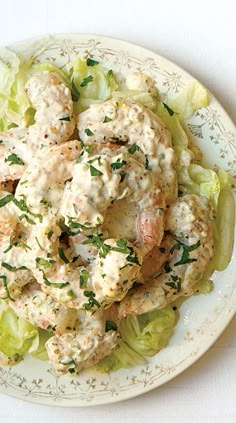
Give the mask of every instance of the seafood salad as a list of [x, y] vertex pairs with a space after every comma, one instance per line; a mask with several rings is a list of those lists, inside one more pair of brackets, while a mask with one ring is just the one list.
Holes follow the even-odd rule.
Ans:
[[[7, 85], [0, 90], [1, 101], [5, 101], [4, 112], [0, 117], [0, 308], [0, 364], [13, 365], [19, 362], [27, 351], [36, 357], [48, 359], [58, 375], [79, 373], [82, 369], [95, 365], [102, 372], [145, 362], [145, 357], [155, 354], [168, 343], [177, 319], [177, 299], [199, 292], [208, 292], [212, 289], [211, 274], [215, 269], [222, 270], [229, 264], [233, 243], [234, 207], [230, 176], [221, 169], [217, 172], [203, 167], [199, 153], [192, 144], [184, 125], [184, 117], [188, 117], [198, 108], [208, 106], [208, 93], [196, 80], [191, 87], [197, 101], [189, 103], [188, 86], [182, 96], [161, 102], [154, 80], [140, 72], [128, 74], [124, 83], [111, 70], [103, 68], [94, 58], [77, 59], [63, 70], [49, 63], [31, 64], [23, 72], [18, 58], [13, 52], [7, 51], [10, 64]], [[225, 223], [225, 208], [229, 217]]]

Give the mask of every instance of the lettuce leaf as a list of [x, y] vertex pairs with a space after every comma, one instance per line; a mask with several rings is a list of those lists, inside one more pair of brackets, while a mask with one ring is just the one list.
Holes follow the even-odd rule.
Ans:
[[33, 350], [37, 348], [39, 339], [38, 335], [38, 331], [37, 327], [26, 321], [20, 317], [18, 317], [14, 311], [2, 301], [0, 303], [0, 351], [8, 357], [11, 358], [17, 355], [21, 356], [27, 351]]
[[121, 341], [117, 347], [113, 350], [111, 354], [99, 362], [96, 367], [98, 371], [104, 372], [117, 370], [120, 368], [127, 368], [136, 365], [146, 363], [145, 356], [152, 356], [166, 346], [173, 332], [173, 328], [176, 322], [176, 314], [171, 305], [139, 316], [129, 316], [121, 321], [119, 329], [121, 336]]
[[209, 106], [209, 96], [208, 92], [205, 87], [196, 80], [194, 80], [173, 99], [168, 100], [168, 104], [172, 110], [173, 109], [175, 113], [178, 113], [179, 117], [185, 119], [190, 118], [197, 109]]
[[103, 358], [100, 362], [96, 364], [96, 370], [102, 373], [112, 372], [117, 370], [121, 368], [129, 368], [132, 366], [145, 364], [147, 362], [145, 358], [132, 349], [127, 343], [121, 340], [114, 350], [107, 357]]
[[89, 107], [91, 104], [103, 102], [111, 98], [113, 91], [117, 90], [119, 86], [117, 81], [111, 69], [108, 71], [95, 61], [93, 65], [88, 65], [91, 63], [91, 59], [86, 61], [81, 60], [78, 56], [74, 62], [67, 65], [67, 70], [70, 76], [71, 86], [73, 82], [76, 89], [79, 94], [79, 98], [76, 106], [75, 107], [75, 112], [77, 113], [82, 111]]

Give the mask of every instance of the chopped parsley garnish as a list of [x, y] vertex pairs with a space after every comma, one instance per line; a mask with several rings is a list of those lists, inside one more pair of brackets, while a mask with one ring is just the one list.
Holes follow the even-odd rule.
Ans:
[[93, 146], [87, 146], [86, 145], [85, 150], [87, 153], [91, 153], [93, 150]]
[[50, 268], [52, 264], [55, 264], [56, 262], [56, 261], [52, 259], [48, 260], [45, 259], [40, 257], [37, 257], [35, 260], [38, 265], [39, 263], [39, 265], [44, 267], [45, 268]]
[[88, 58], [86, 62], [87, 64], [87, 66], [94, 66], [99, 64], [99, 62], [93, 59], [89, 58]]
[[[41, 214], [37, 214], [32, 212], [28, 209], [28, 207], [26, 203], [26, 199], [25, 195], [21, 195], [22, 198], [19, 200], [15, 198], [13, 200], [14, 204], [22, 211], [28, 213], [34, 217], [39, 219], [40, 223], [42, 223], [43, 217]], [[34, 221], [28, 223], [34, 224], [36, 223], [31, 223]], [[27, 220], [28, 222], [28, 219]]]
[[121, 168], [125, 165], [127, 164], [127, 162], [123, 160], [122, 161], [119, 157], [119, 159], [117, 159], [117, 161], [113, 163], [111, 163], [111, 168], [113, 171]]
[[25, 166], [23, 165], [26, 163], [24, 163], [22, 159], [21, 159], [14, 153], [10, 154], [5, 160], [5, 162], [9, 162], [11, 164], [9, 164], [10, 166], [14, 164], [17, 165]]
[[127, 261], [132, 263], [140, 265], [138, 264], [140, 264], [136, 255], [134, 256], [129, 255], [129, 256], [126, 257], [126, 259]]
[[88, 83], [92, 82], [94, 78], [92, 77], [94, 76], [90, 75], [89, 76], [83, 79], [80, 85], [82, 87], [84, 87], [88, 85]]
[[59, 256], [63, 262], [67, 264], [70, 263], [70, 262], [66, 256], [65, 257], [64, 251], [62, 247], [60, 247], [59, 246], [58, 251]]
[[176, 292], [180, 292], [181, 290], [181, 280], [177, 275], [175, 276], [176, 275], [171, 275], [172, 282], [166, 282], [165, 285], [169, 286], [174, 289], [178, 291]]
[[88, 128], [86, 128], [84, 132], [85, 132], [87, 136], [91, 136], [95, 134]]
[[36, 225], [36, 224], [31, 218], [30, 219], [28, 215], [24, 214], [23, 214], [19, 216], [20, 221], [21, 220], [25, 219], [28, 223], [32, 225]]
[[[74, 222], [72, 217], [68, 216], [67, 215], [68, 219], [68, 224], [71, 229], [80, 229], [84, 230], [89, 229], [91, 228], [91, 224], [88, 222], [84, 222], [83, 224], [76, 222]], [[65, 226], [67, 229], [68, 231], [68, 228], [65, 224]]]
[[8, 195], [7, 195], [4, 197], [0, 199], [0, 208], [4, 206], [14, 199], [14, 195], [10, 194]]
[[159, 247], [159, 250], [161, 253], [165, 253], [166, 249], [163, 247]]
[[101, 176], [103, 173], [96, 168], [94, 166], [90, 165], [90, 172], [91, 176]]
[[41, 268], [40, 271], [42, 271], [43, 275], [43, 278], [45, 285], [61, 289], [64, 288], [64, 287], [69, 285], [69, 283], [68, 282], [64, 283], [57, 283], [51, 282], [47, 279], [43, 270]]
[[53, 234], [53, 232], [54, 231], [50, 230], [47, 235], [47, 238], [50, 240]]
[[136, 144], [133, 144], [132, 146], [128, 148], [128, 150], [130, 154], [134, 154], [136, 151], [140, 151], [140, 147]]
[[164, 107], [168, 112], [170, 116], [173, 116], [175, 113], [167, 104], [163, 102], [163, 105]]
[[68, 116], [65, 116], [58, 119], [61, 121], [68, 121], [69, 123], [70, 119], [71, 121], [70, 116], [66, 115]]
[[1, 277], [0, 275], [0, 279], [2, 279], [4, 288], [5, 288], [7, 295], [7, 296], [11, 301], [15, 301], [11, 296], [11, 295], [9, 291], [8, 285], [7, 284], [7, 280], [6, 276], [2, 275]]
[[37, 237], [35, 237], [36, 242], [41, 250], [44, 250], [39, 241]]
[[107, 123], [113, 120], [107, 116], [105, 116], [103, 123]]
[[118, 239], [116, 243], [117, 247], [114, 247], [110, 248], [114, 251], [115, 251], [125, 254], [129, 254], [133, 252], [133, 249], [129, 247], [127, 247], [127, 241], [122, 239], [119, 240]]
[[71, 92], [72, 100], [73, 102], [77, 102], [79, 99], [80, 98], [80, 94], [74, 82], [74, 80], [72, 80], [71, 87]]
[[1, 265], [3, 267], [10, 271], [25, 270], [27, 270], [27, 267], [26, 266], [22, 266], [18, 268], [14, 266], [12, 266], [9, 264], [5, 262], [2, 262]]
[[88, 235], [87, 238], [89, 238], [81, 243], [85, 245], [87, 244], [91, 244], [99, 248], [99, 253], [100, 257], [103, 257], [104, 259], [111, 249], [111, 247], [103, 242], [103, 241], [98, 233], [94, 233], [96, 234]]
[[85, 269], [81, 269], [80, 274], [80, 288], [82, 289], [86, 288], [89, 275], [89, 272]]
[[92, 291], [86, 291], [86, 290], [83, 292], [84, 296], [88, 298], [88, 302], [83, 304], [83, 308], [86, 310], [91, 310], [95, 305], [98, 308], [100, 308], [101, 305], [100, 304], [96, 299], [95, 297], [95, 293]]
[[115, 331], [117, 330], [117, 326], [116, 323], [110, 320], [106, 320], [105, 331], [107, 332], [111, 330]]
[[189, 246], [185, 244], [181, 243], [179, 243], [183, 249], [182, 256], [180, 260], [173, 265], [176, 266], [177, 266], [193, 262], [197, 261], [197, 258], [189, 258], [189, 253], [193, 251], [200, 246], [200, 239], [198, 242], [194, 244]]

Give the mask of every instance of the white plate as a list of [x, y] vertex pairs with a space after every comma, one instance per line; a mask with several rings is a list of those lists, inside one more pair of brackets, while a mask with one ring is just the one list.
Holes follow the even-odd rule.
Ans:
[[[168, 346], [153, 358], [148, 360], [147, 365], [119, 371], [104, 375], [90, 371], [82, 372], [77, 378], [61, 377], [55, 377], [50, 368], [49, 364], [28, 357], [17, 366], [12, 368], [0, 367], [0, 390], [4, 393], [23, 399], [43, 404], [66, 406], [84, 406], [110, 403], [130, 398], [142, 394], [163, 384], [170, 380], [190, 366], [210, 347], [226, 327], [234, 314], [236, 303], [236, 245], [231, 263], [225, 271], [214, 275], [214, 289], [212, 293], [189, 298], [182, 306], [180, 312], [180, 318], [170, 342]], [[69, 61], [73, 60], [78, 53], [83, 59], [90, 56], [112, 69], [125, 75], [131, 71], [140, 70], [155, 79], [160, 92], [163, 97], [179, 92], [194, 78], [176, 65], [157, 54], [135, 45], [119, 40], [92, 35], [78, 34], [66, 34], [53, 36], [27, 41], [9, 47], [27, 58], [34, 56], [36, 61], [48, 60], [60, 66], [64, 66]], [[188, 122], [190, 129], [204, 153], [204, 158], [213, 166], [219, 166], [236, 175], [236, 133], [234, 125], [222, 107], [212, 95], [210, 106], [197, 112]]]

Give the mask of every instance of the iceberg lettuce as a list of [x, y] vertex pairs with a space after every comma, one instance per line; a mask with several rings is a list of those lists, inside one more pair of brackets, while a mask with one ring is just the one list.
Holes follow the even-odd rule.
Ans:
[[91, 59], [83, 60], [78, 57], [74, 62], [67, 65], [67, 71], [70, 76], [71, 85], [73, 85], [76, 91], [78, 99], [77, 103], [75, 106], [75, 112], [77, 113], [82, 111], [89, 107], [91, 104], [104, 102], [112, 97], [112, 92], [118, 89], [119, 87], [118, 83], [114, 75], [112, 70], [108, 70], [103, 68], [99, 63]]
[[38, 347], [39, 338], [38, 333], [38, 328], [21, 318], [16, 315], [16, 314], [5, 302], [1, 301], [0, 304], [0, 351], [8, 357], [11, 358], [16, 355], [21, 356], [28, 351], [32, 351]]
[[168, 104], [173, 111], [178, 114], [180, 118], [186, 119], [190, 118], [197, 109], [207, 107], [209, 104], [209, 96], [208, 92], [205, 87], [196, 80], [194, 80], [189, 84], [173, 99], [169, 99]]
[[111, 354], [99, 362], [96, 367], [98, 371], [104, 372], [116, 370], [120, 368], [127, 368], [139, 364], [143, 364], [146, 362], [145, 357], [154, 355], [168, 344], [168, 342], [172, 334], [177, 318], [175, 312], [171, 306], [170, 306], [137, 316], [133, 316], [129, 315], [127, 318], [122, 320], [119, 327], [119, 331], [121, 335], [121, 340], [118, 346], [113, 350]]

